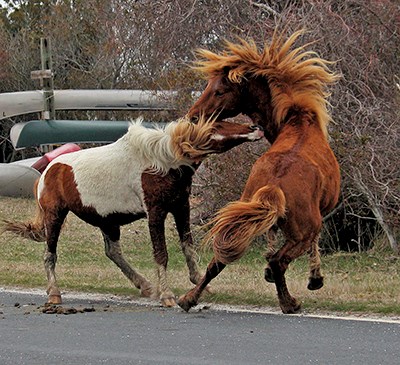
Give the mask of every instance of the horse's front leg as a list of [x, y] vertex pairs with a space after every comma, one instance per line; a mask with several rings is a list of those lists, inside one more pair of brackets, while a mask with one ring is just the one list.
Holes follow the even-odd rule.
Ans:
[[211, 280], [213, 279], [224, 269], [226, 265], [220, 262], [213, 258], [209, 264], [207, 268], [206, 273], [195, 287], [187, 293], [179, 298], [178, 305], [183, 309], [188, 312], [192, 307], [197, 305], [199, 299], [202, 293], [207, 287]]
[[136, 288], [140, 289], [142, 296], [146, 297], [150, 297], [152, 293], [152, 288], [151, 283], [147, 281], [144, 277], [132, 268], [129, 264], [124, 258], [122, 252], [119, 240], [120, 238], [120, 229], [117, 225], [113, 227], [101, 227], [105, 245], [105, 252], [106, 256], [112, 260], [120, 269], [125, 276], [133, 283]]
[[162, 305], [166, 307], [171, 307], [176, 305], [175, 296], [169, 287], [167, 277], [168, 254], [166, 246], [165, 235], [165, 220], [167, 215], [167, 211], [158, 207], [154, 207], [148, 211], [148, 222], [151, 239], [153, 247], [153, 254], [157, 267], [158, 289], [158, 294]]
[[68, 212], [69, 211], [63, 210], [54, 212], [52, 211], [45, 211], [46, 240], [47, 244], [44, 255], [44, 265], [47, 277], [48, 283], [46, 291], [48, 295], [48, 303], [53, 304], [61, 304], [62, 302], [61, 293], [58, 287], [56, 278], [55, 269], [57, 261], [57, 245], [62, 225]]
[[180, 243], [182, 251], [185, 257], [186, 262], [189, 272], [189, 276], [190, 280], [193, 284], [197, 284], [201, 278], [201, 276], [198, 265], [197, 260], [198, 258], [194, 247], [193, 240], [190, 227], [190, 207], [188, 199], [180, 205], [179, 208], [172, 211], [175, 220], [176, 226], [180, 239]]

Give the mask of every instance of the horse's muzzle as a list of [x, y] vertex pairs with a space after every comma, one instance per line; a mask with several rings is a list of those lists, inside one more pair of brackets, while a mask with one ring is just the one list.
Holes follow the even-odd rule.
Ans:
[[257, 130], [264, 131], [263, 127], [259, 125], [252, 125], [251, 124], [250, 129], [255, 130]]

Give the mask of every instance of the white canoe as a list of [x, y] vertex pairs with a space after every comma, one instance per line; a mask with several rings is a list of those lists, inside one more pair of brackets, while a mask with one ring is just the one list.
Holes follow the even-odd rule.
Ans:
[[[23, 161], [19, 162], [14, 163], [0, 163], [0, 196], [21, 197], [34, 197], [33, 190], [34, 183], [38, 177], [40, 177], [40, 172], [29, 166], [26, 166]], [[33, 162], [38, 159], [30, 159], [29, 163]]]
[[[173, 99], [176, 94], [174, 91], [158, 91], [136, 90], [77, 90], [72, 89], [68, 90], [54, 90], [54, 100], [55, 110], [158, 110], [173, 109]], [[44, 109], [43, 91], [39, 90], [29, 91], [0, 94], [0, 120], [6, 118], [18, 115], [40, 112]]]

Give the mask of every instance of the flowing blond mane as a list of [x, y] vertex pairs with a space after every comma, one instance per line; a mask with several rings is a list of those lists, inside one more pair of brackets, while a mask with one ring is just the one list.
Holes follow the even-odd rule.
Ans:
[[225, 49], [219, 54], [203, 49], [196, 50], [198, 58], [193, 68], [203, 73], [208, 78], [223, 74], [227, 68], [229, 70], [228, 77], [231, 82], [239, 83], [252, 75], [264, 77], [267, 81], [271, 91], [274, 121], [279, 125], [285, 118], [290, 107], [295, 105], [313, 111], [316, 115], [322, 130], [326, 133], [327, 125], [331, 119], [327, 110], [327, 98], [329, 94], [326, 90], [327, 85], [337, 81], [338, 75], [330, 71], [328, 66], [332, 63], [317, 56], [315, 52], [305, 50], [311, 43], [291, 50], [293, 44], [305, 31], [301, 30], [294, 33], [285, 42], [282, 35], [275, 32], [270, 44], [265, 44], [263, 50], [259, 51], [253, 39], [248, 41], [239, 38], [239, 43], [225, 42]]
[[172, 136], [175, 154], [182, 159], [190, 157], [193, 160], [199, 160], [203, 159], [208, 155], [213, 152], [212, 145], [212, 136], [215, 131], [214, 125], [215, 117], [212, 117], [208, 119], [201, 115], [197, 123], [193, 124], [187, 116], [179, 119], [174, 129]]
[[215, 152], [212, 148], [212, 136], [215, 131], [214, 126], [215, 118], [206, 119], [201, 115], [197, 124], [191, 123], [190, 119], [186, 116], [179, 119], [175, 122], [168, 123], [165, 127], [147, 128], [142, 125], [142, 119], [140, 118], [133, 122], [129, 128], [128, 133], [121, 139], [126, 139], [138, 162], [151, 165], [150, 171], [154, 173], [166, 174], [170, 168], [178, 168], [184, 165], [190, 166], [195, 162], [199, 162], [210, 154]]

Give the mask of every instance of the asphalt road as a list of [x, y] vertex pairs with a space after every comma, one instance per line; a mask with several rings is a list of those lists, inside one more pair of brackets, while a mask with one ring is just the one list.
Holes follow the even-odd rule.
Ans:
[[135, 303], [91, 296], [64, 295], [63, 308], [44, 308], [46, 297], [35, 292], [25, 293], [0, 289], [0, 365], [41, 365], [66, 364], [71, 365], [110, 364], [114, 365], [129, 364], [333, 364], [400, 364], [400, 321], [338, 319], [285, 315], [270, 313], [258, 313], [210, 308], [202, 308], [186, 313], [179, 309], [163, 309], [150, 302]]

